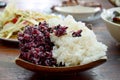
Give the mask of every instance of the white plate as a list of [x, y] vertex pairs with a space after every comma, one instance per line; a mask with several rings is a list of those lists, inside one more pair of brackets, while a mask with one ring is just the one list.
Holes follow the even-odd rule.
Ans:
[[94, 21], [101, 18], [101, 15], [100, 17], [101, 13], [106, 9], [102, 9], [102, 10], [94, 14], [93, 15], [83, 19], [80, 19], [80, 21], [89, 22]]
[[18, 43], [18, 40], [16, 39], [10, 39], [0, 38], [0, 40], [10, 42]]
[[[72, 15], [77, 21], [86, 21], [86, 22], [93, 21], [100, 18], [100, 15], [103, 10], [104, 10], [97, 7], [97, 8], [92, 8], [92, 7], [81, 7], [81, 6], [75, 6], [75, 7], [73, 7], [73, 8], [72, 7], [65, 7], [64, 9], [63, 7], [55, 7], [54, 10], [56, 13], [63, 15], [63, 16]], [[78, 8], [78, 9], [74, 10], [74, 8]], [[91, 9], [91, 11], [87, 9]], [[79, 10], [83, 10], [83, 11], [79, 11]], [[67, 8], [70, 10], [67, 10]], [[83, 10], [83, 9], [86, 9], [86, 10]], [[81, 8], [83, 8], [81, 9]], [[69, 9], [70, 8], [70, 9]], [[71, 8], [72, 8], [72, 9]], [[65, 9], [65, 10], [64, 10]], [[72, 12], [71, 11], [72, 11]], [[74, 12], [73, 12], [74, 11]]]

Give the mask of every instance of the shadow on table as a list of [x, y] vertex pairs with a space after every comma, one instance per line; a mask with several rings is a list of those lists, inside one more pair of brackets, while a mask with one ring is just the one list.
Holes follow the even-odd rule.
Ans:
[[93, 72], [89, 71], [91, 72], [88, 71], [84, 71], [86, 72], [77, 73], [73, 73], [63, 74], [49, 74], [45, 73], [47, 74], [41, 73], [36, 73], [32, 76], [30, 80], [93, 80], [93, 76], [94, 76]]
[[1, 40], [0, 41], [0, 45], [6, 46], [6, 47], [19, 48], [19, 43], [17, 42], [12, 42]]

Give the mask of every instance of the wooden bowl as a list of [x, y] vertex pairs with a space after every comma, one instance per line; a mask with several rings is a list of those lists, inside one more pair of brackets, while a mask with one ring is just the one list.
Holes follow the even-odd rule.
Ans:
[[71, 73], [76, 72], [80, 72], [85, 71], [89, 69], [93, 68], [100, 65], [105, 62], [106, 62], [107, 59], [106, 58], [100, 59], [96, 61], [94, 61], [90, 63], [83, 65], [74, 66], [70, 67], [55, 67], [43, 66], [34, 64], [19, 58], [16, 58], [15, 63], [16, 61], [16, 64], [26, 69], [34, 72], [49, 73], [68, 73], [73, 72]]

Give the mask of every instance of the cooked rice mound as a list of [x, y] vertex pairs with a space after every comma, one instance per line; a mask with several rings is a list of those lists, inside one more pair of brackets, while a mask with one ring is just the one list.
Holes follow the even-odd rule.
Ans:
[[[72, 16], [68, 16], [64, 19], [51, 19], [47, 21], [49, 24], [49, 26], [55, 26], [60, 24], [61, 26], [65, 26], [69, 27], [67, 29], [67, 34], [59, 37], [55, 36], [56, 35], [52, 33], [50, 37], [52, 41], [53, 43], [54, 41], [55, 46], [53, 48], [53, 57], [57, 59], [57, 63], [60, 64], [58, 63], [63, 62], [61, 63], [66, 65], [64, 66], [73, 66], [86, 64], [100, 59], [102, 58], [106, 58], [106, 56], [107, 46], [103, 44], [102, 43], [97, 41], [96, 36], [93, 31], [87, 28], [84, 23], [80, 22], [76, 22], [73, 18]], [[81, 35], [80, 37], [73, 37], [72, 34], [74, 31], [79, 31], [77, 30], [82, 30]]]

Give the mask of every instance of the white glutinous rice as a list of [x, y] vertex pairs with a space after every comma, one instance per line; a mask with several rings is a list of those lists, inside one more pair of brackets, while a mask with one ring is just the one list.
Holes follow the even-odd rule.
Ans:
[[[80, 22], [76, 22], [73, 17], [69, 15], [70, 16], [68, 16], [64, 19], [50, 19], [48, 22], [50, 26], [55, 26], [59, 24], [62, 26], [64, 26], [68, 27], [67, 30], [67, 34], [62, 36], [58, 37], [53, 34], [51, 34], [51, 38], [50, 36], [52, 42], [54, 42], [55, 46], [53, 48], [53, 57], [57, 59], [57, 63], [63, 62], [62, 63], [64, 64], [65, 62], [65, 66], [70, 66], [83, 65], [100, 59], [104, 57], [106, 57], [107, 46], [103, 44], [102, 43], [97, 41], [96, 36], [93, 31], [87, 28], [84, 23]], [[77, 30], [82, 30], [81, 35], [80, 37], [72, 37], [72, 32], [75, 31], [79, 31]]]

